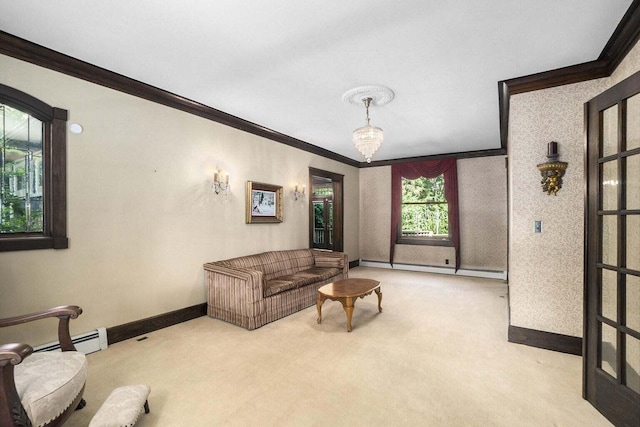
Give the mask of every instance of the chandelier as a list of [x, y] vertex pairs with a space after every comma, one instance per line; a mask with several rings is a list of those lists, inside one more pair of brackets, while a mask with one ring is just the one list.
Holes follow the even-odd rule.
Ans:
[[366, 111], [366, 122], [365, 126], [355, 129], [352, 137], [355, 148], [363, 155], [368, 163], [370, 163], [373, 155], [379, 148], [383, 141], [384, 134], [381, 128], [370, 125], [369, 108], [372, 105], [381, 106], [393, 100], [394, 94], [390, 89], [380, 86], [364, 86], [352, 89], [343, 95], [343, 101], [358, 106], [364, 104]]
[[366, 110], [366, 126], [358, 128], [353, 132], [353, 142], [357, 150], [364, 155], [367, 163], [371, 163], [371, 158], [380, 146], [383, 141], [383, 131], [380, 127], [370, 126], [369, 109], [372, 99], [370, 97], [363, 100]]

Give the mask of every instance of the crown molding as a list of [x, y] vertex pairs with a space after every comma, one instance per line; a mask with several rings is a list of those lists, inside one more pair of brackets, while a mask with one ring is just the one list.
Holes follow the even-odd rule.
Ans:
[[359, 168], [366, 168], [380, 166], [384, 166], [412, 162], [428, 161], [433, 160], [447, 159], [451, 158], [460, 159], [497, 156], [506, 155], [507, 153], [506, 149], [500, 148], [496, 149], [492, 149], [472, 151], [464, 152], [446, 153], [426, 156], [410, 157], [394, 159], [374, 161], [370, 163], [360, 161]]
[[432, 160], [443, 158], [465, 158], [504, 155], [507, 149], [509, 113], [509, 99], [511, 95], [606, 77], [612, 73], [640, 38], [640, 0], [634, 0], [622, 19], [597, 60], [580, 64], [498, 82], [499, 92], [499, 114], [501, 149], [495, 149], [376, 161], [369, 164], [355, 160], [224, 112], [184, 97], [77, 59], [2, 31], [0, 31], [0, 53], [21, 60], [71, 76], [179, 110], [283, 144], [358, 168], [380, 166], [411, 161]]
[[66, 55], [2, 31], [0, 31], [0, 53], [21, 60], [77, 78], [185, 112], [274, 141], [358, 168], [359, 162], [325, 149], [240, 118], [184, 97]]

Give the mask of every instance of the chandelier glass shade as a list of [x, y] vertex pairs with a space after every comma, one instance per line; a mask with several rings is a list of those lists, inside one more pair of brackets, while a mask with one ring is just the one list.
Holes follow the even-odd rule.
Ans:
[[357, 150], [362, 153], [368, 163], [370, 163], [373, 155], [378, 149], [383, 141], [383, 130], [378, 127], [371, 126], [368, 124], [353, 131], [353, 142]]
[[369, 112], [369, 106], [373, 98], [367, 98], [363, 100], [366, 108], [366, 125], [353, 131], [353, 142], [357, 150], [362, 153], [368, 163], [370, 163], [373, 155], [378, 149], [383, 141], [383, 131], [381, 128], [370, 125]]

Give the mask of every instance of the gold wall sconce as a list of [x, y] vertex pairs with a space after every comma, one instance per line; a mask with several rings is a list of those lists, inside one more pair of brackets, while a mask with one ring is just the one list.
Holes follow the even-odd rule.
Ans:
[[566, 162], [558, 161], [559, 154], [558, 153], [558, 143], [554, 141], [548, 142], [547, 162], [536, 165], [542, 176], [541, 184], [543, 191], [547, 193], [547, 195], [557, 195], [557, 193], [562, 187], [562, 180], [568, 165]]
[[295, 201], [300, 201], [298, 200], [304, 201], [305, 195], [306, 186], [304, 185], [300, 186], [300, 184], [296, 183], [294, 190], [294, 197]]
[[219, 170], [214, 173], [214, 179], [212, 187], [213, 190], [217, 195], [222, 193], [224, 196], [228, 196], [230, 189], [229, 174], [222, 171], [223, 170]]

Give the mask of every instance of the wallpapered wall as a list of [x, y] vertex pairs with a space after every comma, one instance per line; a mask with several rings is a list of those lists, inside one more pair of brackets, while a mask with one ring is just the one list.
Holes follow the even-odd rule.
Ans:
[[[460, 212], [461, 268], [501, 271], [506, 270], [507, 260], [507, 207], [506, 185], [507, 179], [504, 156], [464, 159], [458, 160], [459, 207]], [[391, 166], [383, 166], [360, 169], [360, 251], [362, 260], [370, 261], [389, 262], [389, 253], [391, 196]], [[396, 245], [395, 262], [400, 263], [435, 266], [446, 266], [445, 260], [449, 258], [450, 266], [455, 264], [455, 253], [453, 248], [428, 246]]]
[[[510, 225], [509, 276], [511, 325], [574, 336], [582, 336], [583, 315], [584, 159], [584, 103], [640, 69], [640, 48], [637, 44], [611, 77], [512, 96], [510, 101], [509, 148]], [[558, 141], [561, 160], [569, 163], [563, 187], [555, 197], [542, 192], [537, 164], [546, 161], [546, 144], [550, 141]], [[534, 220], [543, 220], [543, 232], [537, 235], [533, 232]]]
[[[0, 56], [0, 82], [32, 95], [53, 106], [69, 110], [69, 123], [78, 122], [85, 128], [81, 135], [68, 134], [68, 223], [69, 249], [24, 251], [0, 253], [1, 318], [65, 304], [81, 305], [85, 313], [72, 323], [73, 333], [82, 333], [96, 328], [113, 326], [205, 302], [203, 263], [268, 250], [308, 247], [308, 197], [304, 203], [293, 200], [295, 182], [308, 182], [308, 166], [344, 175], [345, 250], [351, 259], [359, 259], [358, 217], [359, 213], [358, 169], [191, 115], [4, 56]], [[248, 180], [280, 185], [284, 187], [284, 222], [279, 224], [245, 224], [245, 184]], [[0, 342], [21, 341], [22, 336], [35, 345], [52, 340], [56, 327], [47, 328], [37, 322], [30, 328], [2, 328]], [[209, 187], [215, 167], [230, 173], [231, 193], [228, 198], [214, 196]]]

